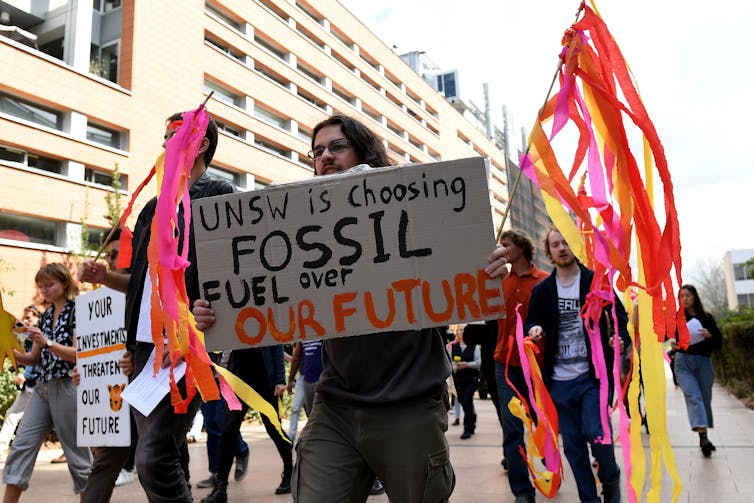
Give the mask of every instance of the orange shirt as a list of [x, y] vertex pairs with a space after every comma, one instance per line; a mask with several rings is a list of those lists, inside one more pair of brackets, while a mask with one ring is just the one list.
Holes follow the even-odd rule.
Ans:
[[[498, 320], [498, 336], [494, 356], [494, 360], [505, 365], [509, 348], [511, 347], [510, 365], [520, 367], [520, 360], [517, 347], [515, 343], [516, 317], [516, 305], [521, 304], [519, 311], [524, 323], [528, 313], [529, 301], [533, 287], [549, 275], [545, 272], [533, 265], [528, 271], [520, 277], [511, 271], [502, 281], [506, 313], [506, 318]], [[537, 356], [538, 363], [542, 364], [542, 351]], [[539, 341], [540, 350], [543, 349], [543, 340]]]

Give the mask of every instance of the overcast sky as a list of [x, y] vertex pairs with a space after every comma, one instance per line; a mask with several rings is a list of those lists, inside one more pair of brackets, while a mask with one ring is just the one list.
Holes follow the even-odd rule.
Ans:
[[[713, 3], [699, 0], [602, 0], [596, 4], [635, 75], [646, 107], [664, 145], [672, 177], [681, 228], [682, 252], [686, 276], [702, 261], [721, 258], [728, 249], [754, 248], [754, 158], [750, 124], [754, 116], [754, 34], [754, 6], [747, 0], [719, 0]], [[425, 51], [443, 70], [459, 69], [461, 96], [483, 106], [482, 83], [489, 82], [494, 121], [501, 126], [503, 104], [513, 113], [514, 127], [530, 130], [556, 68], [562, 34], [573, 23], [579, 0], [431, 0], [381, 0], [377, 2], [341, 0], [345, 6], [399, 54], [415, 50]]]

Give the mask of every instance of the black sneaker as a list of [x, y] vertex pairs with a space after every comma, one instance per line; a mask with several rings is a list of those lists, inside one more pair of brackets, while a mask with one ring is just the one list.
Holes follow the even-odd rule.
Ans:
[[228, 498], [227, 497], [227, 486], [228, 482], [226, 481], [217, 480], [214, 488], [212, 492], [207, 496], [201, 500], [201, 503], [226, 503]]
[[466, 431], [459, 437], [463, 440], [468, 439], [472, 437], [473, 433]]
[[708, 458], [711, 457], [711, 453], [716, 450], [715, 446], [707, 439], [705, 437], [700, 444], [701, 449], [703, 454], [703, 456]]
[[246, 475], [250, 456], [250, 450], [244, 456], [240, 456], [236, 457], [235, 469], [234, 474], [234, 480], [238, 482], [244, 479]]
[[291, 493], [291, 474], [286, 475], [285, 472], [282, 476], [280, 485], [276, 488], [275, 493], [276, 495], [289, 494]]
[[215, 487], [217, 482], [217, 476], [215, 473], [211, 473], [209, 478], [208, 478], [204, 480], [200, 481], [196, 484], [197, 488], [204, 488]]
[[383, 494], [385, 491], [384, 487], [379, 478], [375, 478], [371, 489], [370, 490], [370, 495], [376, 495]]

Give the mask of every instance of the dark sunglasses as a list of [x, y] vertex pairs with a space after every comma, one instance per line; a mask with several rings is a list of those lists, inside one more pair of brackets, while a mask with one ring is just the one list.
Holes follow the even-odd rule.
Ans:
[[310, 159], [315, 160], [322, 156], [324, 153], [325, 149], [329, 150], [331, 153], [336, 154], [345, 150], [350, 147], [350, 143], [347, 138], [342, 138], [331, 141], [327, 146], [317, 146], [307, 154]]

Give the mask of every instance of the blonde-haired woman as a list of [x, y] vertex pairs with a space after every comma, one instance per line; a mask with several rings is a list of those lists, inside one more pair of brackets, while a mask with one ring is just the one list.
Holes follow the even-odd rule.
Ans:
[[76, 358], [74, 331], [75, 326], [74, 299], [78, 290], [69, 271], [62, 263], [44, 265], [36, 274], [35, 282], [40, 292], [49, 306], [42, 315], [37, 327], [28, 327], [25, 335], [33, 344], [30, 353], [15, 352], [16, 362], [26, 365], [38, 365], [40, 370], [39, 379], [9, 452], [3, 472], [3, 481], [6, 485], [3, 502], [16, 502], [28, 487], [38, 452], [47, 435], [54, 426], [67, 459], [69, 471], [73, 480], [75, 493], [80, 494], [84, 489], [91, 465], [90, 449], [76, 446], [76, 389], [69, 376]]

